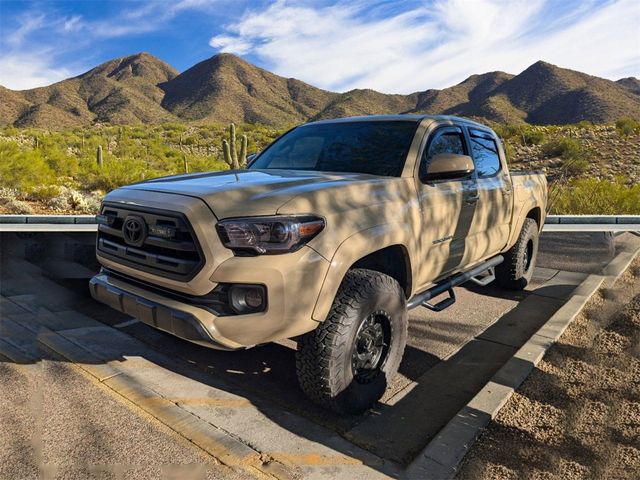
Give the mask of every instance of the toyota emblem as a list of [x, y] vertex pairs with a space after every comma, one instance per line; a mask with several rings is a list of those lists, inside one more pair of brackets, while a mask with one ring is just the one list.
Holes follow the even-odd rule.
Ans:
[[142, 218], [134, 216], [128, 216], [123, 224], [122, 230], [124, 239], [127, 244], [138, 247], [142, 245], [147, 235], [147, 231], [146, 224]]

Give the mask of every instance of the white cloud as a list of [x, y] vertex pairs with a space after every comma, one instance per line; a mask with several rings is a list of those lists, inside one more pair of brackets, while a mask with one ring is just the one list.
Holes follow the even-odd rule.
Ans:
[[63, 31], [67, 32], [71, 32], [76, 30], [80, 27], [82, 26], [82, 16], [78, 15], [74, 15], [64, 20], [63, 27]]
[[209, 13], [219, 0], [177, 0], [170, 3], [154, 0], [143, 2], [131, 2], [126, 5], [135, 5], [100, 20], [89, 20], [80, 15], [62, 16], [53, 8], [49, 8], [44, 4], [24, 12], [13, 18], [0, 18], [0, 85], [13, 89], [21, 90], [48, 85], [91, 68], [84, 63], [97, 43], [102, 40], [126, 36], [135, 36], [159, 30], [180, 13], [187, 10], [196, 10]]
[[66, 68], [55, 68], [51, 66], [50, 61], [51, 56], [45, 53], [41, 53], [28, 55], [22, 53], [16, 54], [0, 55], [0, 85], [17, 90], [28, 89], [48, 85], [72, 76], [72, 72]]
[[18, 26], [11, 33], [6, 36], [6, 41], [9, 45], [14, 46], [22, 44], [27, 36], [33, 32], [41, 28], [45, 22], [45, 15], [41, 14], [29, 13], [22, 16], [17, 20]]
[[263, 65], [284, 76], [292, 76], [325, 88], [342, 91], [354, 88], [373, 88], [384, 92], [405, 93], [432, 88], [442, 88], [459, 82], [473, 73], [500, 70], [518, 73], [539, 59], [596, 75], [615, 78], [640, 74], [640, 3], [636, 0], [620, 0], [599, 4], [580, 2], [568, 5], [554, 0], [440, 0], [381, 18], [367, 17], [369, 3], [339, 3], [326, 7], [300, 6], [281, 0], [264, 9], [252, 11], [211, 39], [210, 45], [223, 51], [258, 57]]

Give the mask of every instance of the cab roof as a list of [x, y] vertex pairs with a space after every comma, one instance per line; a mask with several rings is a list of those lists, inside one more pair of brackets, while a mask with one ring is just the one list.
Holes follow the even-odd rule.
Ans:
[[357, 116], [320, 120], [306, 123], [305, 125], [337, 123], [343, 123], [369, 121], [408, 121], [418, 123], [426, 119], [429, 119], [435, 121], [450, 121], [458, 123], [463, 123], [485, 128], [489, 128], [490, 127], [466, 118], [448, 115], [407, 114], [394, 114], [392, 115], [377, 115]]

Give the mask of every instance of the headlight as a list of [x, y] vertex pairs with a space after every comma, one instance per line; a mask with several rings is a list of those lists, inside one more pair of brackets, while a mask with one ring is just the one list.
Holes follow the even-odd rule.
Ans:
[[325, 225], [324, 220], [319, 217], [309, 215], [293, 216], [281, 216], [277, 215], [266, 217], [252, 217], [222, 220], [218, 223], [216, 227], [223, 244], [231, 250], [243, 252], [251, 252], [257, 254], [278, 254], [296, 251], [322, 231]]

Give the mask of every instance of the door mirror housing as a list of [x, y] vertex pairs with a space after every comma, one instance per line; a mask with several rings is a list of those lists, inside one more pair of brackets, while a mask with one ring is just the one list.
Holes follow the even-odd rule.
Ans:
[[247, 158], [246, 166], [247, 164], [247, 167], [251, 165], [256, 158], [258, 154], [259, 153], [255, 152], [247, 155], [246, 160]]
[[471, 175], [474, 171], [474, 163], [470, 156], [450, 153], [441, 153], [434, 156], [429, 164], [427, 172], [422, 181], [429, 181], [456, 180], [465, 178]]

